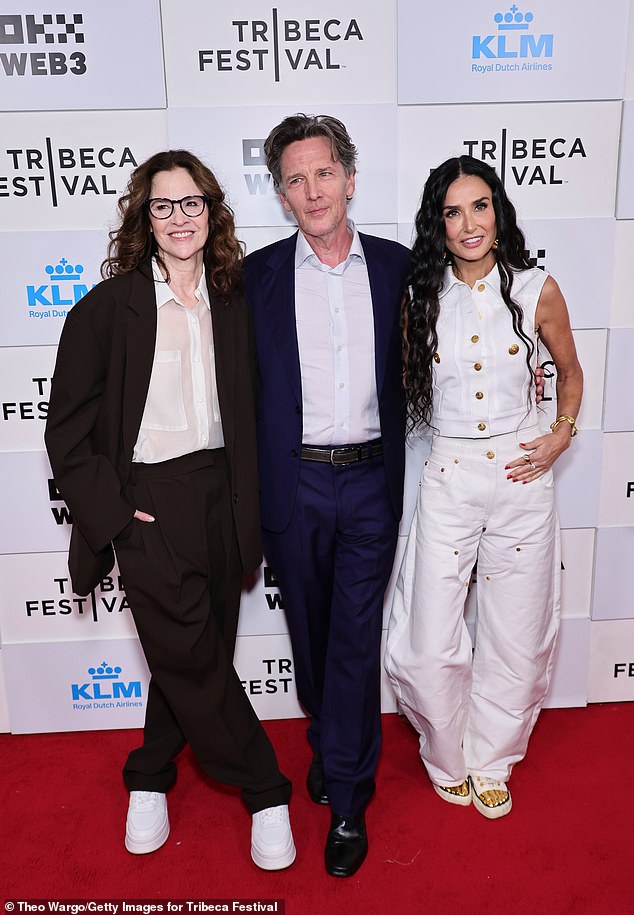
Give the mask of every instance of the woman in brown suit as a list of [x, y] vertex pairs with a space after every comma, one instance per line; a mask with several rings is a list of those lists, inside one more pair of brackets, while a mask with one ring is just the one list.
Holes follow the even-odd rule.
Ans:
[[158, 153], [135, 169], [119, 205], [121, 224], [113, 233], [102, 271], [105, 278], [69, 314], [62, 333], [52, 387], [45, 439], [55, 480], [75, 519], [68, 562], [75, 590], [84, 595], [112, 568], [114, 547], [139, 637], [151, 674], [142, 747], [130, 752], [123, 775], [130, 794], [125, 843], [130, 853], [151, 853], [165, 842], [169, 833], [166, 793], [177, 777], [174, 758], [188, 741], [201, 767], [211, 777], [239, 787], [252, 819], [252, 859], [265, 870], [290, 866], [296, 854], [288, 817], [290, 783], [279, 771], [273, 749], [247, 698], [232, 663], [243, 574], [256, 568], [261, 560], [254, 413], [254, 364], [248, 313], [241, 290], [242, 249], [235, 236], [233, 215], [212, 172], [190, 152], [180, 150]]

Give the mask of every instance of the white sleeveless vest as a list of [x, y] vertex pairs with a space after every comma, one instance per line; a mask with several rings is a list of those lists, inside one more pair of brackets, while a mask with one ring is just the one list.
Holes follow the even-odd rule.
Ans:
[[[513, 330], [512, 317], [501, 295], [498, 268], [496, 264], [490, 273], [471, 288], [456, 278], [448, 265], [439, 298], [440, 310], [437, 323], [438, 345], [433, 364], [433, 404], [432, 427], [437, 434], [453, 437], [484, 438], [507, 433], [536, 424], [537, 420], [533, 383], [526, 364], [526, 346]], [[531, 364], [535, 369], [537, 359], [537, 336], [535, 332], [535, 313], [540, 294], [548, 274], [537, 267], [515, 272], [511, 296], [523, 310], [523, 332], [536, 343]]]

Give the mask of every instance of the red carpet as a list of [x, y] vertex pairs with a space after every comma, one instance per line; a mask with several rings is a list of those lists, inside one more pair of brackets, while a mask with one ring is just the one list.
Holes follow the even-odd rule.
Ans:
[[374, 915], [416, 913], [459, 915], [631, 915], [634, 911], [634, 808], [632, 782], [634, 754], [634, 702], [568, 710], [546, 710], [539, 719], [526, 760], [516, 768], [511, 783], [514, 807], [508, 818], [488, 822], [471, 807], [461, 808], [446, 804], [434, 794], [417, 757], [417, 739], [405, 721], [393, 715], [384, 716], [384, 747], [378, 778], [378, 792], [366, 815], [371, 848], [365, 865], [352, 879], [329, 878], [323, 867], [323, 847], [330, 814], [309, 801], [303, 784], [310, 755], [301, 720], [267, 722], [284, 771], [295, 782], [291, 813], [298, 853], [295, 865], [285, 872], [265, 874], [252, 865], [249, 854], [250, 820], [234, 791], [211, 783], [200, 774], [187, 749], [179, 759], [179, 780], [169, 797], [172, 832], [165, 846], [153, 855], [134, 857], [125, 852], [123, 838], [127, 798], [119, 772], [127, 752], [137, 741], [139, 732], [115, 731], [23, 736], [0, 735], [0, 764], [2, 768], [0, 893], [0, 913], [7, 911], [5, 900], [46, 899], [139, 899], [166, 900], [284, 899], [286, 915]]

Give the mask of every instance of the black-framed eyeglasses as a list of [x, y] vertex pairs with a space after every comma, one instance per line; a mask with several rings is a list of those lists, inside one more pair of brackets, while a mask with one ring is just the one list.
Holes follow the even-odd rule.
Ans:
[[192, 217], [196, 217], [202, 214], [208, 201], [207, 197], [200, 195], [190, 195], [177, 200], [165, 198], [151, 198], [145, 201], [151, 215], [157, 219], [168, 219], [173, 213], [175, 205], [178, 203], [184, 215]]

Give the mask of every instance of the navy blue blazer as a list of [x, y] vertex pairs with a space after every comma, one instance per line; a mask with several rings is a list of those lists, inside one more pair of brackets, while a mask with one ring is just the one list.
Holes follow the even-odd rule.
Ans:
[[[257, 416], [258, 461], [260, 480], [260, 504], [262, 524], [267, 529], [278, 532], [283, 531], [290, 521], [298, 484], [302, 438], [302, 402], [301, 379], [295, 315], [295, 280], [294, 263], [297, 234], [254, 252], [244, 260], [244, 289], [252, 314], [256, 340], [259, 382]], [[366, 258], [374, 316], [376, 378], [385, 465], [392, 507], [396, 520], [401, 516], [404, 467], [405, 412], [402, 382], [402, 350], [399, 323], [400, 305], [410, 264], [410, 251], [397, 242], [359, 233]]]

